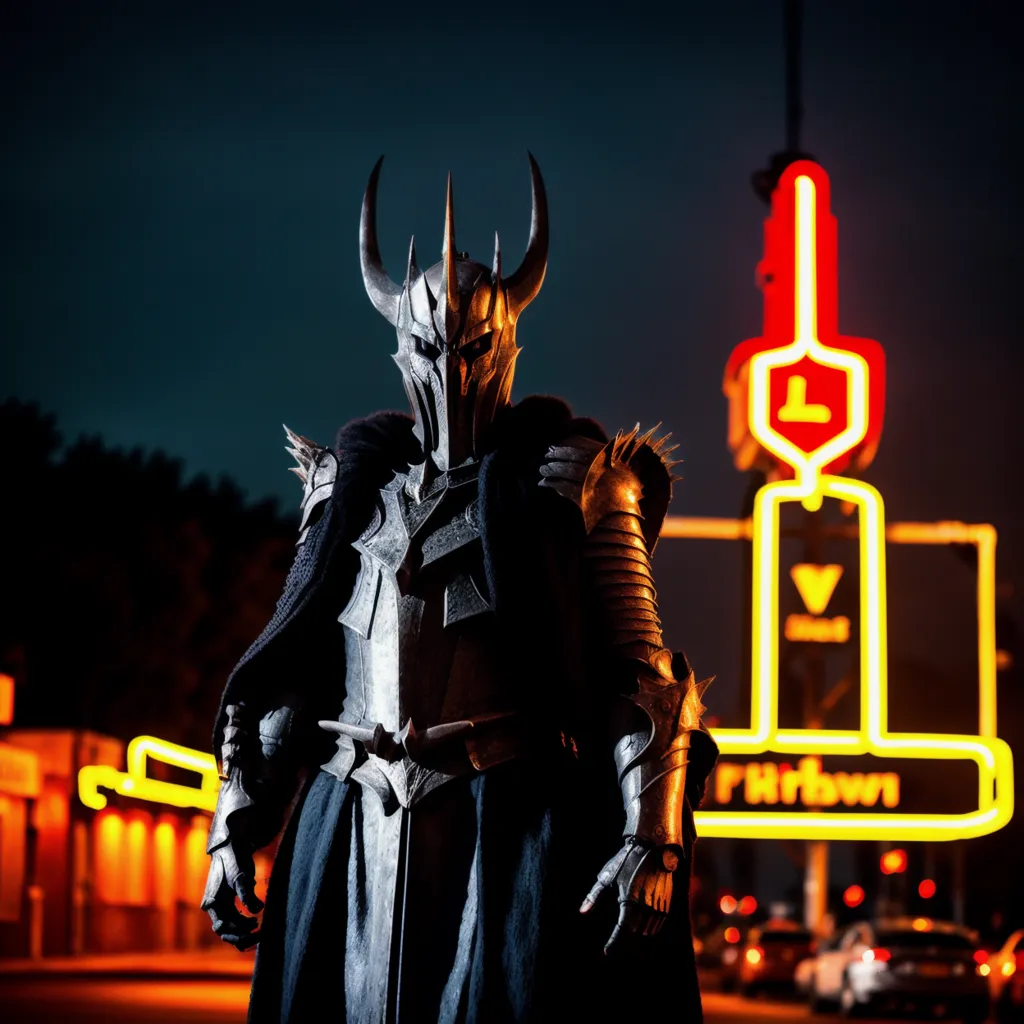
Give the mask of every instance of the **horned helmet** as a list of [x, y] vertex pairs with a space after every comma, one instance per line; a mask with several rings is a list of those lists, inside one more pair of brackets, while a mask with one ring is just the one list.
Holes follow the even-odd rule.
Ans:
[[415, 422], [414, 431], [424, 453], [423, 473], [431, 475], [455, 468], [481, 456], [484, 433], [499, 410], [508, 405], [517, 354], [516, 327], [518, 316], [540, 290], [546, 271], [548, 243], [547, 203], [543, 180], [534, 158], [529, 154], [532, 183], [532, 215], [530, 237], [523, 262], [513, 274], [503, 277], [497, 232], [492, 266], [488, 268], [456, 249], [452, 180], [448, 177], [442, 260], [421, 273], [416, 262], [415, 241], [411, 238], [404, 284], [393, 282], [383, 267], [376, 234], [376, 194], [383, 156], [373, 169], [364, 197], [360, 225], [361, 266], [365, 288], [374, 306], [397, 329], [398, 351], [393, 357], [400, 368]]

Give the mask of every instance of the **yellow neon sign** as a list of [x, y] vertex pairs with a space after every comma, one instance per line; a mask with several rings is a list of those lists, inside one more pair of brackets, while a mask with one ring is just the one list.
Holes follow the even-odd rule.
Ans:
[[719, 762], [715, 769], [713, 790], [715, 803], [724, 805], [731, 803], [734, 793], [742, 786], [743, 799], [747, 804], [792, 805], [799, 802], [806, 806], [835, 806], [840, 803], [848, 807], [877, 805], [879, 798], [885, 807], [894, 808], [900, 803], [900, 776], [894, 772], [841, 772], [831, 773], [822, 771], [820, 757], [808, 756], [799, 760], [795, 768], [770, 762], [741, 764], [730, 762]]
[[851, 624], [847, 616], [837, 616], [833, 618], [819, 618], [810, 615], [790, 614], [785, 621], [784, 634], [787, 640], [793, 642], [846, 643], [850, 638]]
[[[122, 772], [106, 765], [89, 765], [81, 768], [78, 777], [79, 798], [85, 806], [98, 810], [107, 806], [107, 797], [99, 791], [101, 787], [132, 798], [160, 803], [182, 808], [195, 808], [212, 812], [215, 808], [220, 782], [216, 761], [212, 755], [150, 736], [138, 736], [129, 743], [126, 756], [127, 772]], [[201, 777], [200, 786], [194, 787], [152, 779], [146, 774], [149, 760], [165, 763], [199, 773]]]
[[[722, 754], [837, 754], [970, 761], [977, 765], [979, 780], [976, 810], [962, 814], [722, 811], [698, 812], [695, 817], [702, 835], [773, 838], [947, 840], [987, 834], [1007, 824], [1013, 812], [1012, 756], [1008, 745], [996, 737], [995, 532], [991, 526], [966, 527], [961, 524], [897, 524], [887, 530], [881, 494], [868, 484], [825, 472], [863, 442], [875, 443], [880, 426], [882, 390], [875, 386], [873, 414], [869, 361], [870, 345], [846, 339], [847, 349], [824, 344], [819, 338], [819, 266], [826, 269], [823, 329], [827, 338], [835, 338], [834, 233], [827, 218], [822, 229], [832, 246], [823, 256], [818, 251], [818, 180], [825, 196], [828, 180], [818, 166], [804, 162], [783, 176], [792, 190], [791, 234], [774, 218], [773, 246], [792, 260], [794, 299], [791, 334], [781, 335], [777, 304], [756, 347], [740, 346], [729, 381], [746, 380], [748, 430], [761, 448], [794, 472], [794, 479], [778, 479], [763, 486], [756, 497], [751, 521], [668, 519], [662, 535], [752, 539], [752, 703], [750, 728], [713, 730]], [[780, 729], [778, 724], [780, 508], [797, 501], [809, 510], [819, 509], [827, 496], [856, 510], [860, 576], [860, 724], [857, 730]], [[889, 732], [888, 723], [888, 676], [885, 543], [887, 538], [900, 543], [976, 543], [978, 550], [979, 735]], [[842, 642], [850, 636], [847, 618], [820, 619], [839, 577], [834, 567], [802, 567], [792, 575], [811, 614], [788, 617], [785, 635], [790, 639]], [[820, 376], [832, 404], [808, 402], [808, 376]], [[835, 410], [844, 409], [833, 430], [808, 433], [808, 424], [830, 424]], [[783, 210], [790, 194], [777, 190], [772, 210]], [[821, 216], [829, 218], [824, 198]]]
[[812, 615], [819, 616], [823, 614], [829, 603], [837, 585], [843, 574], [843, 566], [835, 564], [821, 565], [802, 563], [793, 566], [790, 570], [790, 575], [806, 607]]
[[[979, 767], [978, 809], [966, 814], [846, 814], [839, 812], [696, 812], [695, 820], [702, 835], [777, 838], [948, 840], [986, 834], [1006, 825], [1013, 813], [1012, 755], [1007, 744], [996, 737], [995, 552], [997, 537], [994, 527], [953, 522], [885, 524], [882, 498], [868, 484], [836, 477], [823, 482], [824, 495], [855, 503], [858, 511], [861, 571], [861, 726], [858, 731], [778, 729], [778, 511], [784, 500], [798, 501], [799, 485], [792, 480], [767, 485], [757, 496], [754, 519], [739, 520], [667, 516], [662, 537], [754, 541], [754, 642], [752, 650], [752, 709], [750, 729], [713, 729], [721, 754], [874, 754], [879, 756], [973, 760]], [[978, 551], [977, 610], [978, 623], [979, 735], [891, 734], [887, 729], [888, 686], [885, 599], [885, 541], [902, 544], [974, 544]]]

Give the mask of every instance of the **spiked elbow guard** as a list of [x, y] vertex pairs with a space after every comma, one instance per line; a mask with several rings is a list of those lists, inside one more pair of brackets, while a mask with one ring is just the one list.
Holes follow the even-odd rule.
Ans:
[[699, 726], [701, 686], [697, 685], [683, 654], [674, 655], [664, 647], [650, 559], [670, 497], [671, 481], [664, 458], [664, 440], [649, 444], [653, 431], [639, 438], [637, 429], [625, 436], [620, 435], [604, 446], [584, 438], [551, 450], [541, 471], [543, 484], [574, 500], [582, 510], [587, 534], [583, 550], [589, 582], [594, 589], [599, 616], [609, 644], [627, 672], [622, 695], [615, 700], [611, 724], [615, 741], [614, 755], [626, 814], [624, 834], [654, 845], [684, 847], [685, 782], [691, 730]]

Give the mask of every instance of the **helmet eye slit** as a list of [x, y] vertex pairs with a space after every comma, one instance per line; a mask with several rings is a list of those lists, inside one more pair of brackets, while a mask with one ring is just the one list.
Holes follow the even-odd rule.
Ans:
[[474, 361], [480, 356], [486, 353], [491, 349], [493, 337], [493, 332], [487, 332], [462, 346], [459, 350], [460, 355], [466, 363], [467, 367], [471, 367]]
[[414, 342], [417, 353], [432, 361], [436, 361], [440, 353], [440, 349], [418, 335], [413, 334], [412, 338]]

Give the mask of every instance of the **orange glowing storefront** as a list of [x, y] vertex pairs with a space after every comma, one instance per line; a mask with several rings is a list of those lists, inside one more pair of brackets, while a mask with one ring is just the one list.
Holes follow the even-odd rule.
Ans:
[[[184, 770], [153, 753], [143, 764], [141, 785], [136, 785], [130, 774], [139, 739], [127, 745], [121, 740], [85, 731], [7, 729], [0, 747], [0, 956], [13, 957], [189, 949], [218, 944], [205, 913], [199, 910], [208, 864], [206, 854], [211, 785], [195, 788], [186, 782]], [[262, 880], [269, 873], [266, 858], [257, 862], [257, 876]], [[111, 778], [120, 779], [108, 795], [98, 791]], [[120, 771], [127, 754], [129, 773]]]

